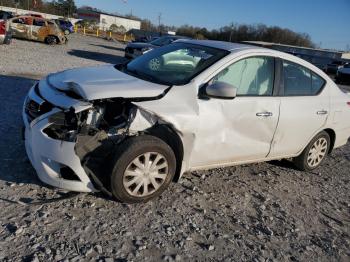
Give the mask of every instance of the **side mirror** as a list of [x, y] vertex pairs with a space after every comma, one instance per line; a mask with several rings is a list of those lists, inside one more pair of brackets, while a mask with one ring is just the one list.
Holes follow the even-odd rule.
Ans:
[[236, 97], [237, 93], [237, 88], [230, 84], [223, 82], [218, 81], [208, 85], [205, 88], [205, 94], [209, 97], [213, 98], [226, 99], [233, 99]]

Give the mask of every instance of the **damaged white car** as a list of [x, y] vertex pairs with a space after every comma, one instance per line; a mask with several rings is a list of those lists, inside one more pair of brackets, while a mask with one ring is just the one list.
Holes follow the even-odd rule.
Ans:
[[25, 101], [23, 111], [25, 146], [29, 159], [43, 182], [64, 189], [83, 192], [102, 191], [124, 202], [132, 203], [145, 201], [160, 195], [172, 181], [180, 178], [182, 174], [189, 171], [286, 158], [293, 158], [297, 167], [303, 170], [311, 170], [318, 167], [332, 150], [347, 143], [350, 133], [350, 96], [342, 92], [327, 75], [311, 64], [294, 56], [272, 50], [230, 43], [210, 41], [182, 40], [152, 51], [126, 64], [112, 65], [69, 70], [49, 76], [33, 86]]

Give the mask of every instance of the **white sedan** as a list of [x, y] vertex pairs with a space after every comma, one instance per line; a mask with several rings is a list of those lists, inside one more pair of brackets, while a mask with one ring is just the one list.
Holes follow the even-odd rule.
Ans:
[[346, 144], [350, 135], [350, 95], [342, 92], [326, 74], [311, 64], [294, 56], [272, 50], [231, 43], [212, 41], [181, 40], [150, 52], [126, 64], [110, 65], [69, 70], [48, 76], [33, 87], [26, 98], [23, 111], [25, 145], [28, 156], [40, 179], [48, 184], [69, 190], [85, 192], [102, 191], [128, 203], [143, 202], [160, 195], [172, 181], [178, 179], [186, 172], [190, 171], [279, 159], [292, 158], [299, 169], [308, 171], [317, 168], [332, 150]]

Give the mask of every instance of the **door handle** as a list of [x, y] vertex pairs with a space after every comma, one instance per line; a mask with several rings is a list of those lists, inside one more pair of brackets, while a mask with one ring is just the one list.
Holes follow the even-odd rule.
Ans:
[[269, 117], [273, 116], [273, 113], [271, 112], [259, 112], [261, 113], [256, 113], [256, 116], [259, 117]]
[[317, 115], [324, 115], [328, 114], [328, 111], [324, 110], [320, 110], [322, 111], [317, 111]]

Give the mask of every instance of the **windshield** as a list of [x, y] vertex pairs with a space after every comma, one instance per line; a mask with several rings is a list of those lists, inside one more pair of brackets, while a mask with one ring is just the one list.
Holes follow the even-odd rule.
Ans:
[[229, 51], [197, 45], [182, 43], [174, 43], [157, 49], [156, 49], [137, 58], [126, 65], [123, 70], [124, 72], [145, 80], [161, 84], [172, 85], [185, 85], [197, 75], [229, 53]]

